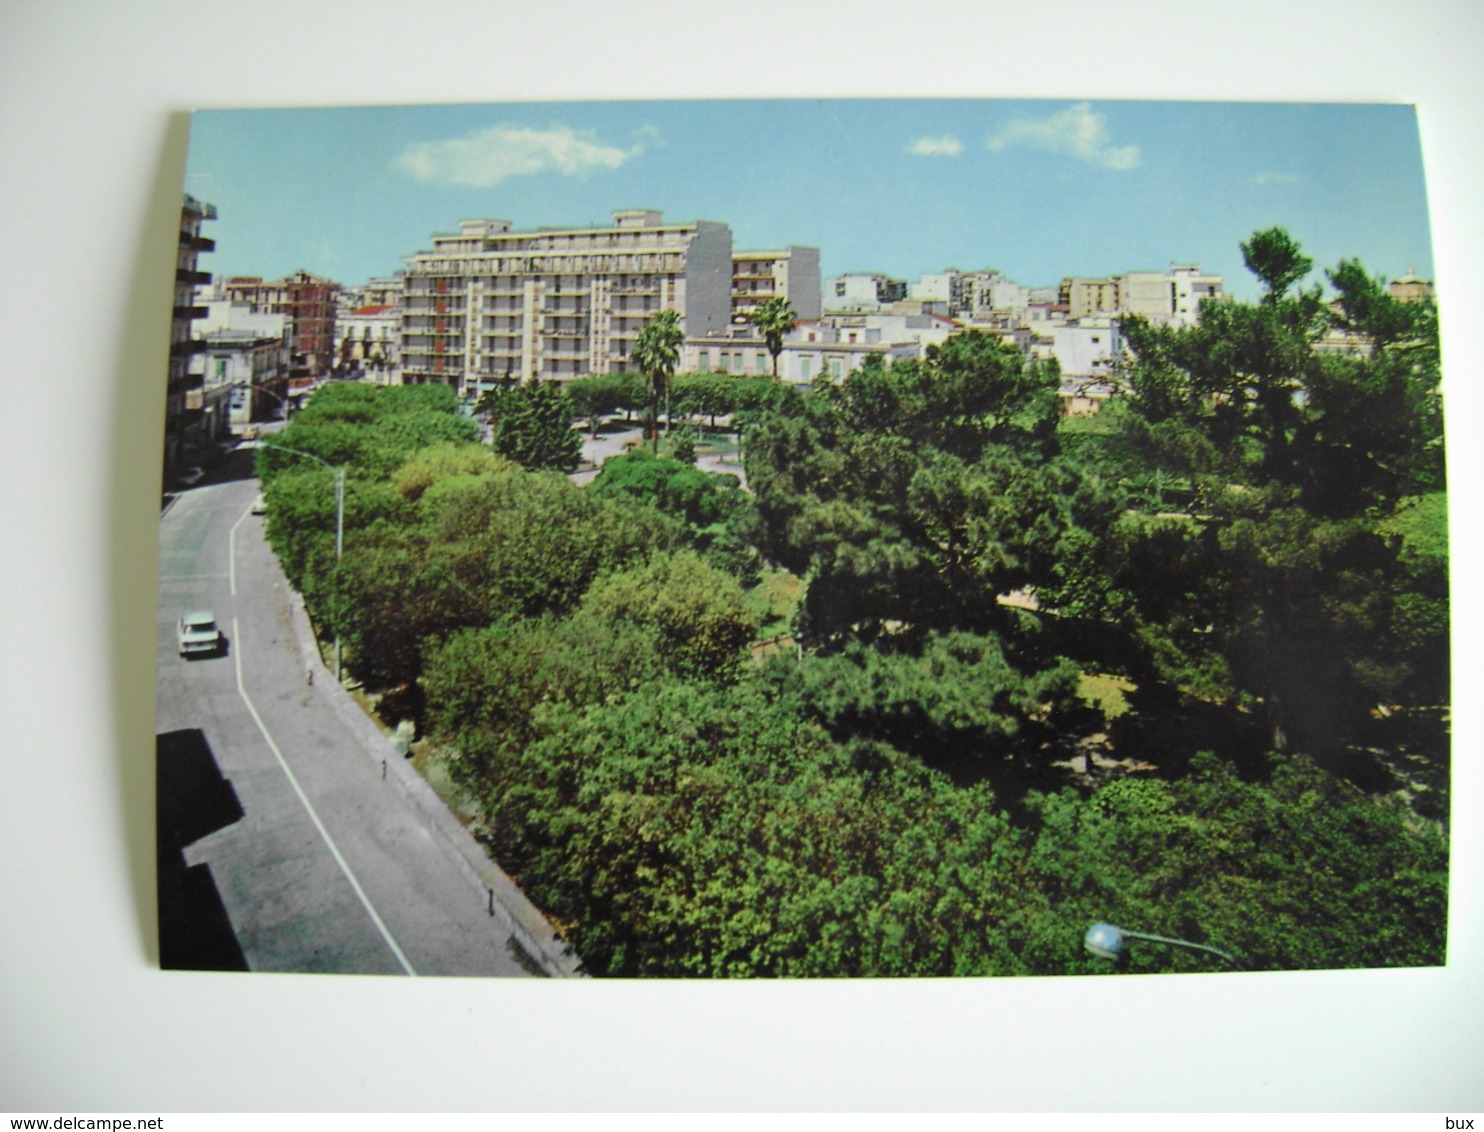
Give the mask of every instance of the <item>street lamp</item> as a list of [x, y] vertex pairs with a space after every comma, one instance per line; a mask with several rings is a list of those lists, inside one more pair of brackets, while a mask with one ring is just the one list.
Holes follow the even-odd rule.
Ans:
[[[336, 527], [336, 563], [338, 568], [343, 552], [344, 505], [344, 468], [337, 468], [322, 458], [311, 453], [283, 445], [260, 441], [258, 447], [282, 451], [315, 461], [331, 470], [335, 476], [336, 508], [337, 512]], [[340, 637], [337, 629], [334, 645], [335, 673], [337, 681], [341, 679], [341, 646]]]
[[1105, 922], [1092, 924], [1084, 936], [1084, 945], [1090, 953], [1101, 958], [1116, 961], [1125, 957], [1125, 940], [1138, 939], [1212, 953], [1224, 959], [1237, 969], [1241, 969], [1237, 960], [1233, 955], [1214, 947], [1185, 940], [1124, 929]]

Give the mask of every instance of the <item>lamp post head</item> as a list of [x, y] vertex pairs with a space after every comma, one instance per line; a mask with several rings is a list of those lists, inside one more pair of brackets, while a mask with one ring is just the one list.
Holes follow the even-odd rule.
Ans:
[[1120, 961], [1127, 957], [1126, 945], [1128, 940], [1137, 939], [1209, 953], [1220, 957], [1237, 969], [1242, 969], [1242, 965], [1235, 956], [1225, 951], [1207, 944], [1122, 928], [1105, 922], [1097, 922], [1090, 927], [1084, 937], [1084, 945], [1091, 954], [1107, 960]]
[[1123, 957], [1125, 944], [1123, 931], [1110, 923], [1100, 922], [1090, 926], [1084, 937], [1084, 945], [1090, 953], [1103, 959], [1117, 960]]

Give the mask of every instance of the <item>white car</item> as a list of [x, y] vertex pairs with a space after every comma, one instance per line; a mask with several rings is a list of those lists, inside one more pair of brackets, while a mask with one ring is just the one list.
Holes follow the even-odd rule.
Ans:
[[222, 651], [225, 641], [211, 611], [202, 610], [185, 613], [176, 625], [179, 656], [187, 658], [200, 655], [214, 655]]
[[253, 501], [250, 508], [251, 515], [265, 515], [267, 510], [266, 500], [262, 494], [258, 494]]

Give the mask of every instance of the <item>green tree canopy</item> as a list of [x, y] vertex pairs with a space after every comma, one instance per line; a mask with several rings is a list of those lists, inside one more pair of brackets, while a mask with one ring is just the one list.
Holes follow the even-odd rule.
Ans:
[[[1117, 437], [1096, 449], [1115, 473], [1133, 457], [1175, 486], [1185, 508], [1164, 517], [1122, 521], [1079, 572], [1108, 578], [1106, 614], [1134, 628], [1156, 670], [1176, 682], [1195, 679], [1207, 694], [1250, 695], [1261, 702], [1277, 739], [1317, 750], [1331, 748], [1363, 725], [1369, 706], [1437, 694], [1438, 655], [1447, 649], [1436, 584], [1409, 569], [1385, 523], [1404, 501], [1438, 491], [1443, 486], [1441, 409], [1435, 320], [1428, 304], [1399, 304], [1352, 259], [1328, 275], [1338, 292], [1333, 313], [1314, 291], [1293, 291], [1312, 265], [1285, 231], [1271, 228], [1242, 245], [1249, 264], [1265, 285], [1260, 303], [1208, 302], [1195, 328], [1156, 328], [1134, 317], [1124, 321], [1133, 356], [1128, 403], [1109, 418]], [[1345, 353], [1325, 346], [1325, 335], [1337, 326], [1352, 337]], [[1428, 644], [1417, 633], [1423, 623], [1436, 629]]]
[[964, 334], [933, 350], [923, 362], [867, 363], [839, 385], [765, 412], [746, 439], [746, 469], [761, 524], [761, 547], [769, 557], [809, 580], [804, 628], [816, 640], [896, 620], [932, 628], [1006, 626], [996, 598], [1011, 589], [1051, 581], [1059, 543], [1071, 529], [1076, 473], [1054, 460], [1057, 408], [1055, 368], [1038, 365], [986, 335]]
[[573, 428], [574, 408], [566, 394], [550, 383], [535, 382], [492, 389], [481, 398], [480, 409], [490, 414], [491, 445], [497, 453], [533, 471], [549, 469], [564, 472], [574, 471], [581, 460], [582, 441]]

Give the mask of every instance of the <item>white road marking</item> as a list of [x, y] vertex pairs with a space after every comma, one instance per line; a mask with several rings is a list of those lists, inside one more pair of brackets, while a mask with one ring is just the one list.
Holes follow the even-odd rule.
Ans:
[[287, 778], [335, 860], [385, 941], [408, 976], [417, 976], [415, 971], [375, 909], [330, 835], [324, 826], [247, 694], [243, 678], [241, 640], [238, 618], [233, 617], [233, 638], [238, 690], [253, 719], [278, 761]]
[[229, 543], [228, 572], [231, 596], [235, 599], [237, 592], [235, 562], [236, 557], [235, 550], [235, 537], [238, 526], [251, 515], [251, 504], [229, 530]]

